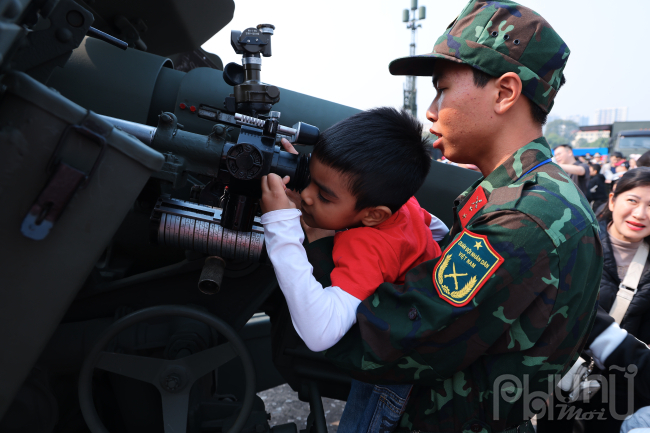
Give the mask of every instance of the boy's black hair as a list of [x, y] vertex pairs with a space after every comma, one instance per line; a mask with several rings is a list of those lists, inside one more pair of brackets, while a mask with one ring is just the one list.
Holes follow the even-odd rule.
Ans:
[[[541, 107], [529, 100], [530, 104], [531, 115], [535, 122], [541, 125], [545, 125], [547, 121], [548, 113], [544, 111]], [[480, 88], [484, 88], [490, 80], [494, 77], [476, 68], [472, 68], [473, 76], [473, 80], [476, 87]], [[566, 83], [566, 79], [563, 73], [560, 79], [558, 90]]]
[[597, 174], [599, 174], [601, 169], [601, 166], [598, 164], [594, 163], [590, 163], [589, 166], [595, 170]]
[[423, 125], [408, 113], [389, 107], [381, 107], [358, 113], [339, 122], [321, 133], [312, 153], [313, 158], [349, 177], [349, 190], [357, 199], [356, 208], [360, 210], [367, 207], [384, 206], [395, 212], [407, 202], [423, 184], [431, 165], [431, 144], [422, 135]]

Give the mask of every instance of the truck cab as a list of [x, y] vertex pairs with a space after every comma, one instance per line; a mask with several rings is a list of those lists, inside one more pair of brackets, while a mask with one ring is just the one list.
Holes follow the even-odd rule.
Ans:
[[642, 154], [649, 150], [650, 150], [650, 129], [645, 129], [643, 130], [628, 130], [620, 131], [613, 139], [612, 150], [615, 152], [621, 152], [626, 158], [633, 154]]

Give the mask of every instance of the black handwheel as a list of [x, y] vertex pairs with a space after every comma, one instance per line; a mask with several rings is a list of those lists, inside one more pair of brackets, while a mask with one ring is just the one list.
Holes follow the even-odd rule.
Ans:
[[[246, 384], [242, 408], [235, 422], [227, 433], [238, 433], [244, 425], [251, 412], [255, 393], [255, 373], [252, 361], [242, 339], [229, 325], [220, 319], [207, 313], [184, 306], [156, 306], [134, 312], [118, 320], [106, 329], [92, 349], [82, 367], [79, 379], [79, 395], [81, 411], [91, 433], [109, 433], [103, 424], [95, 408], [92, 393], [92, 378], [94, 367], [153, 384], [161, 392], [165, 433], [185, 433], [186, 429], [189, 403], [189, 393], [195, 381], [237, 356], [242, 360]], [[103, 351], [104, 347], [121, 331], [139, 322], [161, 316], [181, 316], [199, 321], [213, 328], [226, 338], [228, 342], [177, 360], [168, 360], [107, 352]]]

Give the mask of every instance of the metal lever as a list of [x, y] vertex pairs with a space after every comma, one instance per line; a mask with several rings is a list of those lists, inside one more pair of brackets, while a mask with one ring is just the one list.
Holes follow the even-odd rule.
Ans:
[[98, 39], [102, 40], [123, 50], [126, 50], [128, 47], [128, 43], [112, 36], [93, 27], [90, 27], [87, 33], [87, 35], [91, 36]]

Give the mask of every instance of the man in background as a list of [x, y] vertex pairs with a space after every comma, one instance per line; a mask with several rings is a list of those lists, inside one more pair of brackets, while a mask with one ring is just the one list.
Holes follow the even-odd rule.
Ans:
[[577, 161], [574, 156], [572, 147], [567, 144], [557, 146], [554, 150], [554, 155], [558, 165], [566, 172], [569, 174], [572, 180], [586, 197], [588, 193], [588, 186], [590, 178], [589, 164]]

